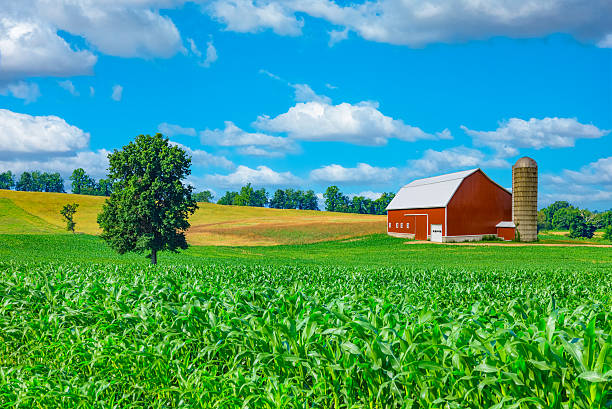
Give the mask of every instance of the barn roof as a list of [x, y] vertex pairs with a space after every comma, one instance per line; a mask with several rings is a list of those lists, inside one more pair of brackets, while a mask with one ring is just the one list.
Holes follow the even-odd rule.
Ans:
[[425, 208], [446, 207], [461, 183], [464, 179], [480, 169], [474, 169], [447, 174], [438, 176], [415, 180], [408, 184], [403, 186], [386, 208], [387, 210], [410, 209]]

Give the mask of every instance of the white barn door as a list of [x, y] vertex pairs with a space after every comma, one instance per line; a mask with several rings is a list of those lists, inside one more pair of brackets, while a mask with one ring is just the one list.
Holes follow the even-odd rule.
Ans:
[[431, 226], [431, 230], [430, 239], [432, 242], [442, 242], [442, 225], [440, 224], [432, 224]]

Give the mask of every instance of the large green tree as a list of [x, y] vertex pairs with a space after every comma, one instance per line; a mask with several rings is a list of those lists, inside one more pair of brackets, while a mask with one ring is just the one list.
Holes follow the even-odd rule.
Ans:
[[184, 150], [177, 146], [171, 145], [166, 137], [158, 133], [154, 136], [140, 135], [132, 142], [109, 155], [109, 178], [114, 189], [98, 217], [98, 222], [103, 231], [101, 237], [113, 248], [121, 254], [128, 252], [147, 252], [152, 264], [157, 264], [157, 253], [164, 250], [175, 251], [188, 248], [184, 233], [189, 227], [188, 217], [198, 208], [192, 196], [192, 187], [183, 184], [183, 180], [190, 174], [191, 159]]
[[15, 185], [15, 177], [10, 170], [0, 174], [0, 189], [12, 189]]

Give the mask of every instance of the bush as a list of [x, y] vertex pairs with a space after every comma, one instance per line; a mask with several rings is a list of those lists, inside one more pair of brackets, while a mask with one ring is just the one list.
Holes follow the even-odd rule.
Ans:
[[609, 240], [612, 241], [612, 225], [610, 225], [606, 227], [604, 231], [603, 237], [605, 240]]
[[580, 219], [573, 220], [570, 225], [570, 229], [569, 236], [571, 238], [592, 238], [597, 227], [592, 223], [588, 221], [583, 218], [578, 218]]

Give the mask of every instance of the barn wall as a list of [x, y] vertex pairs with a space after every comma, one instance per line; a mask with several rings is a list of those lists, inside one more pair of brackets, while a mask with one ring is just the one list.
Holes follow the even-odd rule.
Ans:
[[512, 195], [507, 191], [494, 183], [479, 170], [463, 180], [461, 184], [447, 206], [447, 222], [448, 236], [478, 235], [487, 234], [497, 234], [496, 226], [499, 222], [512, 220]]
[[[417, 240], [426, 240], [429, 233], [431, 224], [442, 224], [443, 236], [445, 235], [444, 225], [445, 213], [445, 208], [433, 208], [431, 209], [419, 209], [397, 210], [389, 210], [387, 213], [387, 229], [389, 233], [413, 234]], [[428, 215], [428, 217], [418, 215]]]

